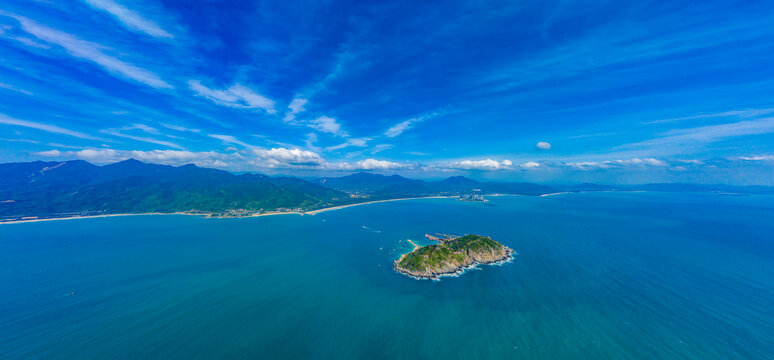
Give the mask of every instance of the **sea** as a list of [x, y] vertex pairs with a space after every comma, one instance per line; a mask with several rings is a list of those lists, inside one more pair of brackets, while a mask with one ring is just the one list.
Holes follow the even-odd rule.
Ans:
[[[421, 199], [361, 205], [312, 215], [290, 215], [218, 219], [180, 215], [151, 215], [0, 224], [0, 359], [705, 359], [774, 359], [774, 196], [703, 193], [598, 192], [532, 196], [494, 196], [486, 202], [467, 202], [450, 199]], [[424, 234], [485, 234], [518, 252], [513, 261], [496, 266], [483, 266], [437, 281], [412, 279], [393, 271], [392, 262], [413, 247], [406, 240], [429, 244]]]

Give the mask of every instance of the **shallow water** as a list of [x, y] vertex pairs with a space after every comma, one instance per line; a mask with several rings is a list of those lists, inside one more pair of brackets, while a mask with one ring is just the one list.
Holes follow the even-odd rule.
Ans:
[[[398, 358], [705, 359], [774, 359], [774, 196], [733, 197], [710, 194], [623, 193], [586, 193], [542, 197], [502, 196], [483, 203], [436, 199], [378, 203], [305, 216], [293, 215], [238, 219], [209, 219], [187, 216], [134, 216], [0, 225], [0, 358], [79, 359], [351, 358], [390, 359]], [[391, 271], [391, 263], [411, 247], [406, 238], [427, 245], [423, 234], [436, 232], [458, 234], [475, 233], [489, 236], [518, 251], [514, 261], [500, 266], [485, 266], [442, 281], [414, 280]]]

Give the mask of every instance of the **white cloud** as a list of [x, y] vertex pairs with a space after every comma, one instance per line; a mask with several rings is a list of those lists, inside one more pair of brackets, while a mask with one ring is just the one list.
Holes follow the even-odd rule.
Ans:
[[[665, 166], [668, 164], [664, 161], [652, 158], [646, 158], [641, 160], [641, 161], [643, 164], [654, 166]], [[638, 161], [634, 163], [639, 165], [640, 161]], [[640, 160], [636, 158], [632, 160]]]
[[537, 168], [541, 165], [538, 163], [533, 161], [529, 161], [522, 164], [519, 166], [525, 169], [532, 169]]
[[305, 106], [308, 100], [303, 98], [294, 98], [288, 106], [289, 111], [284, 115], [283, 121], [290, 123], [294, 122], [297, 114], [306, 111]]
[[251, 161], [252, 164], [263, 167], [278, 167], [300, 165], [321, 165], [325, 162], [320, 155], [311, 151], [302, 150], [297, 148], [292, 149], [282, 148], [273, 148], [268, 150], [264, 149], [253, 149], [252, 154], [258, 157]]
[[173, 165], [181, 165], [191, 163], [205, 167], [236, 169], [254, 169], [258, 168], [283, 169], [321, 169], [341, 171], [372, 170], [391, 170], [412, 168], [412, 165], [404, 164], [382, 160], [368, 159], [355, 162], [339, 162], [331, 163], [326, 161], [317, 153], [296, 148], [280, 148], [264, 149], [254, 148], [243, 155], [236, 152], [231, 153], [207, 152], [195, 152], [180, 150], [159, 150], [145, 151], [129, 150], [95, 149], [90, 148], [76, 151], [63, 151], [55, 149], [33, 153], [31, 155], [45, 158], [80, 159], [99, 164], [113, 163], [131, 158], [150, 163]]
[[235, 108], [246, 109], [261, 109], [271, 114], [277, 112], [274, 108], [275, 102], [257, 93], [251, 89], [243, 85], [237, 83], [224, 90], [211, 89], [203, 85], [197, 80], [188, 80], [189, 88], [201, 96], [210, 100], [219, 105]]
[[306, 126], [308, 126], [314, 129], [325, 133], [329, 133], [335, 136], [345, 137], [349, 135], [341, 129], [341, 125], [338, 123], [336, 119], [326, 116], [322, 116], [312, 121]]
[[80, 132], [63, 128], [57, 126], [38, 123], [9, 117], [3, 114], [0, 114], [0, 124], [19, 126], [36, 129], [52, 133], [67, 135], [83, 139], [103, 141], [105, 140], [103, 139]]
[[141, 32], [156, 38], [173, 38], [173, 35], [163, 29], [155, 23], [144, 18], [136, 12], [126, 7], [111, 0], [84, 0], [90, 5], [96, 9], [104, 11], [114, 16], [128, 28], [134, 31]]
[[410, 168], [414, 167], [412, 165], [393, 162], [383, 160], [369, 159], [359, 161], [352, 163], [343, 162], [337, 163], [329, 163], [325, 164], [326, 168], [341, 170], [393, 170]]
[[229, 155], [213, 152], [195, 152], [176, 150], [155, 150], [147, 151], [125, 150], [101, 149], [86, 149], [77, 151], [67, 151], [51, 150], [34, 153], [32, 155], [44, 157], [61, 158], [76, 158], [100, 164], [111, 163], [124, 160], [131, 158], [146, 162], [171, 165], [180, 165], [193, 163], [199, 166], [210, 167], [224, 168], [228, 166]]
[[774, 161], [774, 155], [757, 155], [755, 156], [743, 156], [739, 157], [739, 159], [747, 161]]
[[466, 160], [458, 162], [454, 162], [446, 165], [441, 165], [441, 167], [452, 169], [465, 170], [499, 170], [511, 168], [513, 164], [510, 160], [497, 161], [490, 159], [486, 159], [484, 160]]
[[31, 154], [34, 155], [48, 157], [60, 157], [62, 156], [62, 152], [58, 150], [54, 149], [52, 150], [38, 152]]
[[1, 14], [11, 17], [17, 20], [24, 31], [34, 36], [43, 41], [60, 46], [66, 50], [69, 54], [75, 57], [91, 61], [95, 63], [111, 73], [120, 75], [138, 82], [155, 88], [164, 89], [171, 89], [173, 86], [164, 81], [155, 74], [151, 72], [108, 55], [103, 52], [104, 47], [98, 44], [78, 39], [74, 36], [39, 24], [27, 18], [6, 12], [0, 11]]
[[304, 111], [305, 109], [304, 107], [308, 100], [307, 99], [299, 98], [294, 98], [288, 106], [289, 109], [294, 113], [299, 113]]
[[592, 161], [582, 162], [567, 162], [563, 163], [564, 166], [582, 169], [591, 169], [598, 168], [600, 169], [617, 168], [628, 166], [637, 166], [641, 167], [648, 166], [668, 166], [667, 162], [653, 158], [630, 158], [632, 159], [620, 160]]
[[552, 147], [550, 143], [542, 141], [541, 141], [536, 144], [536, 148], [540, 150], [548, 150]]

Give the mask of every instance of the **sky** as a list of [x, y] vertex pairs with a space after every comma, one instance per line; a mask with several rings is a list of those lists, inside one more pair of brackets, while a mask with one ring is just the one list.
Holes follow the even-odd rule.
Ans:
[[393, 1], [264, 1], [0, 0], [0, 162], [82, 160], [101, 165], [131, 158], [154, 163], [180, 165], [189, 163], [232, 171], [305, 176], [335, 176], [364, 171], [431, 179], [460, 175], [485, 180], [555, 183], [623, 183], [676, 182], [774, 185], [774, 3], [770, 1], [478, 1], [443, 2]]

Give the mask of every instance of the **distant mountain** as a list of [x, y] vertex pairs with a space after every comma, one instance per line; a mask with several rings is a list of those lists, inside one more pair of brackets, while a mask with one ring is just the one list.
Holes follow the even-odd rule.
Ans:
[[235, 175], [224, 171], [188, 165], [178, 167], [142, 163], [136, 160], [127, 160], [121, 162], [100, 167], [81, 161], [0, 164], [0, 217], [41, 216], [54, 216], [73, 213], [130, 213], [190, 211], [201, 212], [220, 212], [232, 209], [246, 209], [251, 211], [301, 208], [313, 209], [352, 202], [347, 194], [293, 178], [274, 178], [257, 174]]
[[323, 186], [352, 194], [365, 195], [376, 198], [402, 197], [440, 195], [456, 195], [477, 192], [484, 194], [492, 194], [496, 193], [505, 194], [538, 195], [556, 192], [552, 187], [528, 183], [511, 183], [481, 182], [461, 176], [456, 176], [435, 182], [409, 179], [396, 175], [389, 176], [365, 173], [358, 173], [352, 175], [319, 179], [318, 183]]
[[427, 181], [410, 179], [397, 175], [388, 176], [368, 173], [359, 173], [346, 176], [315, 179], [311, 181], [285, 176], [275, 177], [251, 173], [236, 175], [225, 171], [198, 167], [190, 164], [177, 167], [144, 163], [131, 159], [104, 166], [96, 166], [84, 161], [8, 163], [0, 165], [0, 220], [27, 217], [57, 217], [119, 213], [190, 212], [239, 216], [257, 212], [294, 209], [303, 211], [372, 200], [442, 195], [451, 196], [466, 194], [504, 194], [539, 195], [557, 192], [608, 191], [717, 192], [723, 194], [774, 194], [774, 187], [682, 184], [675, 183], [614, 186], [587, 183], [573, 186], [555, 187], [529, 183], [481, 182], [461, 176], [455, 176], [439, 181]]
[[618, 189], [614, 186], [609, 185], [605, 185], [590, 183], [584, 183], [568, 187], [562, 190], [564, 191], [570, 191], [574, 192], [581, 191], [610, 191]]
[[433, 192], [427, 183], [421, 180], [416, 180], [408, 179], [398, 175], [386, 176], [378, 174], [362, 173], [362, 172], [342, 177], [332, 177], [319, 179], [317, 183], [322, 186], [333, 189], [349, 193], [369, 195], [373, 197], [414, 196], [419, 196]]
[[658, 191], [663, 192], [715, 192], [726, 193], [749, 194], [774, 194], [774, 187], [766, 186], [742, 186], [722, 185], [700, 184], [668, 183], [657, 183], [653, 184], [649, 184], [626, 186], [622, 186], [617, 189], [622, 190]]
[[471, 192], [475, 189], [479, 189], [481, 185], [479, 182], [462, 176], [453, 176], [440, 181], [435, 183], [434, 186], [438, 191], [447, 192]]

